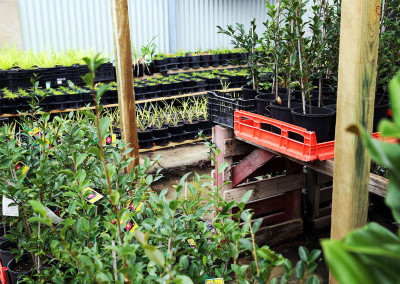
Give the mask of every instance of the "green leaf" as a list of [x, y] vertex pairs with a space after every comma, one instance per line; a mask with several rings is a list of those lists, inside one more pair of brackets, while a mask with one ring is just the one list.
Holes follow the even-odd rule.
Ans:
[[240, 239], [239, 241], [243, 246], [246, 250], [252, 251], [253, 250], [253, 246], [251, 241], [247, 239]]
[[393, 117], [394, 123], [396, 124], [397, 128], [400, 128], [400, 73], [399, 73], [394, 77], [396, 78], [392, 79], [389, 85], [390, 97], [390, 101]]
[[321, 250], [312, 250], [310, 254], [309, 255], [308, 261], [311, 262], [315, 261], [320, 256], [321, 252]]
[[175, 283], [188, 284], [193, 284], [193, 282], [188, 276], [184, 275], [177, 275], [175, 279]]
[[94, 154], [95, 155], [99, 157], [100, 159], [101, 157], [101, 152], [99, 148], [94, 146], [93, 146], [88, 149], [88, 153]]
[[146, 183], [147, 185], [151, 185], [151, 184], [153, 181], [153, 176], [152, 175], [148, 175], [146, 178]]
[[151, 245], [143, 245], [143, 248], [147, 257], [154, 262], [159, 265], [163, 267], [164, 267], [165, 261], [162, 253], [155, 247]]
[[76, 167], [78, 167], [85, 159], [87, 155], [86, 153], [83, 153], [79, 155], [76, 159]]
[[306, 284], [318, 284], [320, 283], [317, 276], [315, 275], [311, 276], [311, 277], [307, 279]]
[[179, 204], [179, 201], [177, 200], [172, 200], [171, 202], [170, 200], [169, 207], [170, 209], [174, 211], [175, 211]]
[[298, 250], [299, 255], [301, 260], [303, 260], [306, 264], [308, 261], [308, 253], [307, 249], [303, 246], [300, 246]]
[[218, 166], [218, 174], [220, 174], [228, 167], [228, 163], [226, 162], [224, 162]]
[[330, 271], [334, 276], [340, 283], [360, 283], [367, 284], [380, 283], [373, 280], [373, 276], [371, 272], [371, 267], [367, 267], [361, 263], [355, 255], [346, 252], [345, 247], [340, 241], [334, 240], [325, 240], [321, 242], [324, 252], [325, 258], [328, 264]]
[[64, 236], [65, 232], [68, 228], [69, 227], [73, 224], [74, 224], [75, 220], [71, 219], [68, 219], [63, 223], [63, 227], [60, 232], [61, 235]]
[[304, 272], [305, 274], [306, 267], [305, 263], [301, 260], [297, 262], [296, 267], [296, 274], [298, 279], [302, 279], [304, 276]]
[[246, 222], [249, 222], [251, 217], [251, 213], [250, 215], [249, 211], [243, 211], [241, 214], [241, 219]]
[[246, 203], [247, 203], [247, 202], [250, 198], [253, 192], [253, 190], [250, 190], [246, 192], [243, 196], [241, 200], [241, 202]]
[[392, 122], [386, 119], [382, 119], [384, 120], [381, 120], [378, 126], [378, 130], [381, 134], [381, 135], [385, 137], [398, 138], [399, 140], [400, 136], [400, 128], [399, 128]]
[[40, 202], [35, 200], [30, 200], [29, 203], [32, 207], [34, 210], [38, 211], [40, 215], [44, 218], [48, 217], [47, 216], [46, 210], [44, 205]]
[[134, 231], [135, 238], [137, 239], [139, 243], [143, 245], [146, 244], [145, 234], [144, 234], [139, 230], [138, 229]]
[[110, 123], [110, 118], [108, 117], [104, 117], [99, 120], [99, 127], [100, 131], [101, 139], [103, 139], [108, 135], [108, 131]]
[[252, 230], [254, 235], [257, 232], [261, 225], [263, 221], [263, 220], [264, 219], [260, 218], [255, 221], [254, 222], [252, 225]]
[[112, 205], [118, 205], [120, 197], [120, 195], [118, 191], [116, 190], [114, 190], [110, 196], [111, 201]]

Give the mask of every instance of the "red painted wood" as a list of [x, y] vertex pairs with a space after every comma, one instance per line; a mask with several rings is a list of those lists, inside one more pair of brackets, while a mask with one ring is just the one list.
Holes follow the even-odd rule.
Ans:
[[[228, 128], [217, 125], [213, 129], [213, 141], [216, 145], [217, 148], [221, 150], [221, 151], [217, 157], [214, 157], [217, 163], [215, 166], [216, 186], [220, 186], [229, 178], [225, 177], [223, 173], [218, 174], [218, 166], [225, 162], [227, 162], [229, 166], [231, 166], [233, 162], [233, 158], [231, 157], [224, 157], [224, 153], [222, 152], [224, 148], [225, 142], [226, 139], [234, 137], [233, 136], [233, 130]], [[223, 191], [232, 188], [232, 183], [231, 183], [222, 188], [221, 190], [221, 194], [223, 197]]]
[[259, 148], [256, 149], [233, 168], [232, 175], [233, 186], [235, 187], [237, 185], [249, 176], [260, 167], [268, 162], [273, 159], [276, 155], [268, 151]]
[[[254, 213], [254, 216], [257, 216], [270, 213], [278, 210], [282, 210], [283, 211], [286, 205], [286, 198], [285, 194], [280, 194], [275, 196], [262, 199], [255, 201], [250, 202], [245, 205], [244, 209], [253, 209]], [[233, 215], [234, 214], [238, 212], [238, 208], [236, 207], [235, 206], [232, 210]]]

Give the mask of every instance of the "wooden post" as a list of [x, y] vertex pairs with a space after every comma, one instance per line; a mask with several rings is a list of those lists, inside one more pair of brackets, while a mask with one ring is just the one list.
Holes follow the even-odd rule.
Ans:
[[[338, 93], [335, 147], [335, 159], [333, 189], [331, 238], [340, 239], [350, 231], [366, 224], [367, 220], [368, 204], [370, 159], [359, 137], [345, 130], [349, 125], [356, 123], [366, 127], [368, 132], [372, 133], [372, 127], [377, 67], [377, 59], [379, 36], [380, 0], [342, 0], [341, 20]], [[335, 281], [331, 278], [331, 283]]]
[[134, 90], [132, 60], [130, 33], [129, 23], [128, 6], [127, 0], [111, 0], [111, 7], [113, 27], [114, 46], [114, 50], [116, 65], [116, 77], [118, 85], [118, 97], [122, 137], [126, 142], [130, 144], [129, 147], [135, 148], [124, 158], [134, 157], [135, 161], [128, 166], [127, 171], [131, 172], [135, 166], [139, 165], [139, 157], [138, 140], [136, 122], [136, 114]]

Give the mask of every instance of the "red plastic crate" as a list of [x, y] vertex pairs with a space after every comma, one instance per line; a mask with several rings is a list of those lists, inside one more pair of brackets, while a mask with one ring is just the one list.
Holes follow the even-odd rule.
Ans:
[[[317, 143], [314, 131], [309, 131], [304, 128], [267, 117], [249, 112], [236, 110], [234, 126], [235, 135], [243, 139], [256, 144], [306, 162], [317, 160], [317, 159], [322, 161], [334, 158], [334, 141], [330, 141], [322, 143]], [[271, 131], [271, 126], [281, 130], [281, 134], [278, 134]], [[299, 141], [293, 138], [294, 135], [305, 140], [303, 141]], [[373, 138], [379, 138], [379, 133], [373, 133]]]

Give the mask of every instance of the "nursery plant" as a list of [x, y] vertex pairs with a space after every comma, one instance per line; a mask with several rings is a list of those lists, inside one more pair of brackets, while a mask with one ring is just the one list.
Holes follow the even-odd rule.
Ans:
[[[175, 188], [175, 197], [172, 201], [165, 198], [167, 190], [157, 193], [151, 190], [152, 183], [161, 178], [159, 170], [152, 174], [147, 173], [157, 161], [146, 160], [131, 172], [123, 172], [133, 159], [123, 159], [124, 155], [131, 150], [122, 140], [106, 146], [103, 141], [109, 134], [110, 118], [102, 116], [103, 108], [99, 104], [102, 95], [109, 86], [103, 85], [95, 92], [94, 77], [96, 68], [104, 62], [97, 55], [91, 59], [85, 58], [90, 71], [83, 79], [90, 88], [95, 108], [94, 112], [82, 111], [80, 119], [73, 119], [73, 113], [50, 120], [50, 115], [37, 110], [34, 115], [26, 115], [22, 121], [23, 133], [18, 134], [19, 140], [14, 139], [6, 125], [0, 132], [0, 182], [2, 194], [13, 199], [19, 210], [18, 217], [10, 217], [10, 237], [17, 241], [19, 255], [26, 249], [32, 256], [34, 270], [23, 277], [27, 283], [188, 283], [203, 283], [207, 279], [223, 278], [226, 283], [278, 283], [270, 274], [273, 267], [283, 265], [284, 271], [280, 283], [287, 283], [292, 274], [303, 283], [318, 283], [316, 276], [309, 275], [315, 270], [320, 251], [309, 252], [304, 248], [299, 248], [300, 260], [294, 267], [289, 261], [266, 246], [260, 247], [253, 241], [263, 219], [252, 220], [252, 212], [243, 208], [253, 192], [246, 193], [240, 202], [225, 202], [220, 193], [222, 185], [208, 176], [192, 175], [198, 185], [197, 190], [209, 190], [207, 199], [181, 199], [185, 183], [190, 174], [186, 174]], [[248, 266], [238, 262], [239, 255], [247, 252], [252, 260]], [[28, 167], [27, 171], [13, 168], [17, 160]], [[205, 212], [215, 212], [213, 220], [204, 220]], [[196, 187], [187, 185], [191, 195], [196, 196]], [[228, 212], [235, 206], [240, 209], [234, 216]], [[223, 172], [227, 165], [221, 164], [217, 173]], [[213, 155], [219, 155], [219, 150], [211, 147]]]
[[[341, 240], [326, 240], [322, 241], [323, 251], [330, 269], [335, 278], [341, 283], [399, 283], [398, 269], [400, 268], [400, 231], [394, 233], [377, 223], [371, 222], [363, 228], [350, 232]], [[389, 182], [385, 202], [390, 209], [397, 224], [400, 223], [400, 145], [385, 142], [372, 139], [365, 129], [357, 125], [351, 125], [348, 130], [359, 135], [362, 139], [364, 145], [374, 161], [380, 165], [386, 167], [389, 171]], [[400, 138], [400, 73], [391, 82], [389, 86], [390, 94], [390, 100], [393, 113], [393, 121], [382, 120], [379, 125], [379, 131], [383, 137]]]
[[218, 33], [226, 34], [232, 38], [232, 44], [235, 48], [239, 48], [248, 54], [246, 69], [249, 71], [252, 89], [257, 90], [259, 85], [258, 74], [258, 64], [259, 58], [258, 53], [255, 52], [255, 49], [258, 43], [259, 38], [256, 32], [256, 21], [254, 17], [250, 23], [250, 30], [246, 33], [245, 29], [243, 24], [236, 23], [235, 29], [232, 25], [228, 25], [226, 29], [224, 29], [220, 26], [217, 26], [218, 29]]

